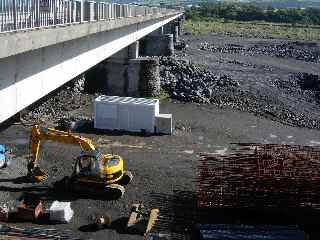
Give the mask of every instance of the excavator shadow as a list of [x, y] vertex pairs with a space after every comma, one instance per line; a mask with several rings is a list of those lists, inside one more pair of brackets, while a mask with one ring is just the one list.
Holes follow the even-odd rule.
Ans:
[[[81, 199], [89, 199], [98, 200], [111, 201], [119, 199], [119, 195], [113, 193], [109, 191], [105, 191], [102, 193], [96, 192], [96, 193], [85, 191], [71, 191], [70, 188], [61, 186], [61, 180], [53, 184], [47, 185], [36, 185], [19, 187], [11, 186], [0, 186], [0, 191], [6, 192], [19, 193], [23, 196], [32, 197], [33, 199], [37, 199], [45, 201], [52, 201], [56, 200], [61, 201], [73, 201]], [[26, 183], [22, 179], [8, 179], [8, 182], [13, 182]]]
[[32, 183], [33, 181], [29, 178], [26, 176], [21, 176], [23, 177], [11, 178], [6, 178], [0, 179], [0, 183], [6, 182], [10, 182], [14, 184]]

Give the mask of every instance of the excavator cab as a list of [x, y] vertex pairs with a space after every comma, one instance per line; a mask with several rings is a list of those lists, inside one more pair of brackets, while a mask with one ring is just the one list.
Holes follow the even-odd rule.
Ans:
[[76, 158], [74, 166], [74, 175], [83, 176], [89, 177], [90, 176], [99, 171], [95, 168], [100, 164], [97, 163], [101, 161], [102, 155], [101, 153], [95, 150], [94, 151], [90, 151], [82, 152], [82, 154], [78, 157]]

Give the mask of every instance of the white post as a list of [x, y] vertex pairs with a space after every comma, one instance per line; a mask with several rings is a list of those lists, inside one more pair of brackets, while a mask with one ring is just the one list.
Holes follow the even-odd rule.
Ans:
[[84, 22], [84, 1], [86, 0], [81, 0], [80, 13], [80, 22]]

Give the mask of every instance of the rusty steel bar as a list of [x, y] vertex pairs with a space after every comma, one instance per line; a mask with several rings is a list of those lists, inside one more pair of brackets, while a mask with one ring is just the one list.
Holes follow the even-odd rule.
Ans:
[[196, 180], [198, 201], [197, 199], [198, 207], [203, 208], [246, 207], [280, 207], [282, 206], [296, 208], [305, 207], [320, 208], [320, 148], [315, 147], [294, 145], [258, 144], [240, 144], [237, 150], [225, 156], [214, 154], [202, 154], [201, 157]]

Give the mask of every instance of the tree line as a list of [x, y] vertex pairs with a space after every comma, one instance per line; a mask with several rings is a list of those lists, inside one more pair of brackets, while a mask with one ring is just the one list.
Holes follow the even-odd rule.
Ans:
[[198, 6], [187, 9], [186, 14], [186, 19], [201, 20], [210, 19], [214, 18], [217, 19], [221, 19], [243, 21], [261, 21], [281, 23], [302, 24], [307, 24], [320, 25], [320, 8], [283, 8], [279, 9], [270, 7], [264, 8], [259, 7], [252, 4], [230, 3], [212, 3], [204, 2]]

